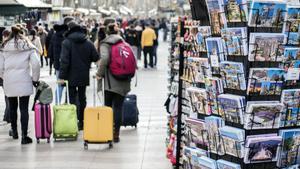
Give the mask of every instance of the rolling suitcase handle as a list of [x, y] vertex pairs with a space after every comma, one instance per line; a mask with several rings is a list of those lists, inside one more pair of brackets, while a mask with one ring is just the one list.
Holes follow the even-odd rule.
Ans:
[[105, 99], [104, 84], [104, 79], [100, 79], [102, 84], [101, 89], [102, 97], [100, 97], [97, 91], [96, 87], [96, 83], [97, 81], [96, 76], [93, 76], [93, 104], [95, 108], [96, 104], [96, 95], [97, 95], [101, 103], [101, 106], [104, 106], [105, 104], [104, 97]]
[[[66, 80], [64, 80], [64, 84], [66, 84], [65, 89], [66, 87], [66, 104], [70, 104], [69, 91], [69, 82]], [[60, 86], [59, 82], [56, 82], [57, 84], [56, 97], [57, 101], [56, 105], [61, 105], [61, 100], [59, 98], [59, 89], [58, 91], [59, 88], [59, 84]]]

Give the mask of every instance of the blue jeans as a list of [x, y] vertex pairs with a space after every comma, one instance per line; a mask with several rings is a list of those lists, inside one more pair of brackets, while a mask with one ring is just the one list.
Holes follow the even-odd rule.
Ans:
[[[56, 104], [57, 104], [61, 103], [63, 88], [64, 90], [64, 86], [63, 86], [59, 84], [58, 83], [56, 90], [56, 94], [55, 92], [56, 98], [55, 96]], [[58, 81], [59, 78], [59, 70], [56, 70], [56, 75]]]

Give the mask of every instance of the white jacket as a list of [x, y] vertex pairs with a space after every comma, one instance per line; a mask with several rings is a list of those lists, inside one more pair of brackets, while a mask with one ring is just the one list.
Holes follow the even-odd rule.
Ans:
[[[34, 40], [32, 41], [33, 45], [37, 48], [40, 55], [44, 54], [43, 53], [43, 48], [41, 42], [40, 37], [36, 36]], [[32, 40], [32, 36], [29, 36], [29, 39]]]
[[33, 94], [33, 85], [32, 81], [38, 81], [40, 76], [40, 66], [36, 48], [32, 44], [28, 45], [25, 40], [18, 39], [18, 44], [19, 48], [16, 49], [14, 39], [12, 39], [1, 49], [0, 54], [0, 76], [3, 80], [3, 85], [4, 91], [6, 96], [11, 97], [16, 97], [29, 96]]

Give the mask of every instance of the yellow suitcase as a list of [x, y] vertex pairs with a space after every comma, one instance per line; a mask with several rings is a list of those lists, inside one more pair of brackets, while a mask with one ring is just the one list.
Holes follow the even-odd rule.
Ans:
[[95, 81], [94, 83], [94, 107], [87, 107], [84, 112], [84, 129], [83, 133], [84, 139], [84, 148], [88, 150], [88, 144], [108, 144], [111, 149], [113, 146], [113, 111], [111, 107], [101, 106], [95, 106], [96, 105], [95, 100], [96, 100], [95, 96], [96, 94], [95, 87]]

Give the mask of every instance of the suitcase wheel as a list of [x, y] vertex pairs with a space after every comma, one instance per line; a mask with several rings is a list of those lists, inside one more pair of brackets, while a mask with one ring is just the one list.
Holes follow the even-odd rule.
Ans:
[[41, 143], [40, 142], [40, 139], [37, 139], [37, 144]]
[[84, 149], [87, 150], [88, 150], [88, 143], [86, 142], [84, 142]]
[[134, 125], [135, 128], [137, 128], [137, 125]]
[[48, 138], [47, 141], [47, 143], [50, 143], [50, 138]]
[[109, 148], [113, 148], [113, 143], [111, 142], [109, 142]]

